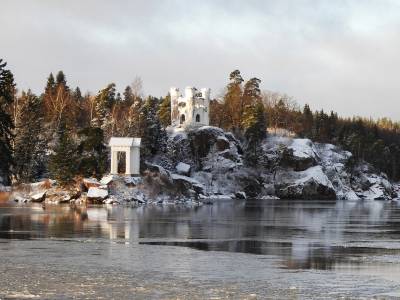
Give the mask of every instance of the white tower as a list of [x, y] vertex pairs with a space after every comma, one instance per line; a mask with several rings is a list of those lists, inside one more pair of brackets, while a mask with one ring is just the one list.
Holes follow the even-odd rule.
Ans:
[[183, 97], [178, 89], [174, 87], [170, 89], [171, 103], [171, 122], [172, 126], [179, 127], [188, 127], [209, 126], [209, 114], [210, 92], [210, 88], [204, 88], [199, 92], [196, 88], [192, 87], [186, 87], [184, 96]]

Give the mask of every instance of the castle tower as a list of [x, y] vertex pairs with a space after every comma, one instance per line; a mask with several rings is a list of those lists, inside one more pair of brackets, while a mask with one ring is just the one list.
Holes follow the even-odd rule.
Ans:
[[186, 87], [184, 96], [183, 97], [178, 89], [174, 87], [170, 89], [171, 103], [171, 122], [172, 126], [185, 128], [188, 127], [209, 126], [209, 115], [210, 93], [210, 88], [204, 88], [199, 92], [196, 88], [192, 87]]

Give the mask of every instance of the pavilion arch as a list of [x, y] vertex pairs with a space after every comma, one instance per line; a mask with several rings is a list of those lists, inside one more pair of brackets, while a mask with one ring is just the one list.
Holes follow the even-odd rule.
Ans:
[[125, 157], [126, 161], [125, 166], [126, 166], [125, 175], [136, 175], [140, 174], [140, 152], [141, 138], [119, 137], [111, 137], [109, 142], [109, 146], [111, 149], [111, 174], [118, 174], [118, 152], [124, 152], [126, 153]]

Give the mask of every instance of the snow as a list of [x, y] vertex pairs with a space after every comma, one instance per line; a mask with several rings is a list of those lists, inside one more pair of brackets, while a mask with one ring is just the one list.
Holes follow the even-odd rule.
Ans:
[[321, 166], [314, 166], [304, 171], [298, 172], [303, 176], [299, 179], [295, 181], [295, 184], [302, 184], [309, 181], [311, 179], [320, 184], [331, 188], [333, 189], [332, 183], [331, 182], [328, 178], [323, 171]]
[[112, 147], [116, 146], [117, 147], [140, 147], [141, 142], [141, 138], [122, 137], [111, 137], [109, 142], [109, 146]]
[[100, 181], [100, 182], [102, 185], [106, 185], [110, 184], [114, 179], [115, 181], [116, 176], [114, 175], [106, 175], [108, 176], [104, 176]]
[[46, 194], [46, 192], [39, 192], [41, 193], [37, 193], [32, 195], [31, 196], [32, 201], [37, 201], [44, 200], [44, 198]]
[[308, 139], [293, 139], [292, 143], [291, 144], [288, 148], [293, 150], [293, 154], [295, 157], [306, 158], [313, 157], [311, 158], [317, 159], [318, 155], [315, 148], [313, 143]]
[[87, 196], [89, 198], [95, 198], [106, 199], [104, 198], [108, 197], [108, 191], [106, 190], [94, 187], [90, 187], [88, 191]]
[[179, 162], [176, 167], [176, 170], [179, 174], [184, 175], [188, 175], [190, 171], [191, 166], [188, 164], [181, 162]]
[[130, 185], [136, 186], [137, 185], [142, 183], [142, 178], [140, 177], [125, 176], [124, 179], [125, 184]]

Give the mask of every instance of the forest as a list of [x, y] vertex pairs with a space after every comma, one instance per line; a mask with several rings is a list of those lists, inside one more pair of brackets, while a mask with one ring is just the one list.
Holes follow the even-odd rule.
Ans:
[[[61, 185], [67, 185], [73, 182], [76, 176], [99, 177], [107, 171], [108, 154], [106, 144], [111, 136], [129, 136], [142, 138], [141, 159], [143, 163], [166, 149], [167, 137], [166, 129], [170, 124], [170, 99], [168, 94], [163, 97], [144, 96], [142, 90], [142, 81], [137, 78], [119, 94], [114, 83], [109, 83], [95, 94], [87, 93], [83, 95], [79, 87], [69, 87], [66, 75], [61, 71], [50, 74], [44, 84], [43, 92], [38, 96], [29, 90], [18, 92], [12, 72], [7, 67], [7, 63], [0, 59], [0, 182], [6, 185], [33, 181], [46, 176], [56, 179]], [[351, 118], [340, 117], [336, 112], [315, 111], [307, 104], [301, 107], [290, 97], [284, 94], [260, 90], [261, 80], [255, 77], [244, 81], [238, 69], [230, 73], [223, 94], [210, 102], [210, 125], [220, 127], [233, 133], [245, 146], [245, 163], [256, 168], [259, 149], [264, 138], [278, 129], [284, 129], [291, 134], [318, 142], [335, 144], [353, 153], [353, 163], [363, 160], [369, 162], [377, 169], [385, 173], [393, 180], [400, 180], [400, 123], [384, 118], [375, 120], [356, 116]]]

